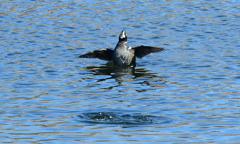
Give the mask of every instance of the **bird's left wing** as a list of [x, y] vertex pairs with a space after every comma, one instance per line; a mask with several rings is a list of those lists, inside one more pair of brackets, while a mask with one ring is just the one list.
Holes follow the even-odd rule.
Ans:
[[141, 58], [151, 53], [160, 52], [164, 50], [164, 48], [159, 48], [150, 46], [146, 46], [140, 45], [142, 46], [133, 47], [132, 49], [136, 50], [135, 51], [135, 56], [139, 58]]

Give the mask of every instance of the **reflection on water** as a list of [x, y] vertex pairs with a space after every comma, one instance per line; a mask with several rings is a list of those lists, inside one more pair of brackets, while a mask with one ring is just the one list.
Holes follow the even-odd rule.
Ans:
[[[106, 78], [100, 79], [99, 78], [97, 82], [105, 81], [109, 79], [115, 79], [118, 84], [121, 85], [121, 84], [127, 76], [128, 77], [128, 81], [131, 81], [135, 79], [142, 78], [153, 78], [157, 76], [156, 73], [152, 73], [143, 68], [129, 67], [124, 67], [114, 66], [113, 63], [109, 62], [104, 65], [96, 66], [89, 66], [81, 68], [77, 68], [80, 70], [84, 70], [91, 71], [93, 75], [107, 75], [111, 76]], [[79, 73], [81, 75], [85, 73]]]

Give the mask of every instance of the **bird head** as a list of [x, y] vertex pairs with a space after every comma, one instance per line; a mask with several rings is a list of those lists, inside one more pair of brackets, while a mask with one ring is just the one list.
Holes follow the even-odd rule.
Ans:
[[127, 41], [127, 35], [125, 31], [124, 30], [120, 33], [119, 37], [119, 41]]

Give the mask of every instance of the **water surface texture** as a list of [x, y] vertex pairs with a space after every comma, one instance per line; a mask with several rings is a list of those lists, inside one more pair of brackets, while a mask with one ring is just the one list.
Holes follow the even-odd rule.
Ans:
[[[239, 141], [240, 137], [240, 46], [240, 2], [236, 0], [195, 1], [187, 0], [113, 1], [92, 1], [88, 0], [72, 1], [42, 1], [2, 0], [0, 4], [0, 87], [0, 143], [119, 143], [209, 143], [234, 143]], [[166, 48], [164, 52], [151, 54], [141, 59], [137, 59], [137, 66], [133, 68], [123, 68], [115, 67], [107, 62], [95, 59], [79, 59], [78, 56], [87, 52], [101, 48], [114, 48], [118, 40], [118, 36], [122, 30], [127, 30], [129, 46], [148, 45]]]

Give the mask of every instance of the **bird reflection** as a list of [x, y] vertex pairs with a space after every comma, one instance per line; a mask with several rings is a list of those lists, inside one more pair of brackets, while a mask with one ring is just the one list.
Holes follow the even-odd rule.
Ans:
[[[120, 85], [123, 83], [121, 82], [133, 80], [139, 78], [151, 78], [156, 77], [156, 75], [155, 73], [147, 72], [149, 71], [143, 68], [127, 67], [123, 67], [115, 66], [113, 63], [109, 62], [103, 65], [82, 67], [78, 69], [83, 70], [85, 70], [93, 72], [93, 75], [108, 75], [111, 77], [100, 79], [98, 79], [97, 82], [105, 81], [109, 79], [115, 79], [118, 84]], [[87, 74], [85, 73], [79, 73], [82, 74]]]

